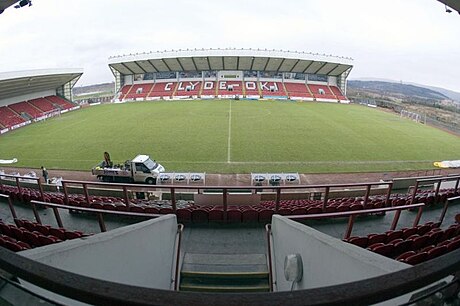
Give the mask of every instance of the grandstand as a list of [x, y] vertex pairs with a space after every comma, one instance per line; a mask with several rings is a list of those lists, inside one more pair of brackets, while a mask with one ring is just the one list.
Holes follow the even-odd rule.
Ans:
[[0, 135], [14, 129], [27, 125], [35, 121], [39, 121], [58, 114], [79, 108], [76, 104], [72, 102], [72, 94], [71, 90], [83, 73], [81, 69], [53, 69], [49, 70], [38, 70], [0, 73]]
[[190, 50], [155, 52], [124, 56], [110, 57], [109, 66], [115, 76], [116, 92], [115, 101], [136, 101], [161, 99], [212, 98], [267, 99], [283, 99], [348, 103], [346, 96], [346, 80], [352, 68], [352, 59], [343, 57], [329, 56], [302, 52], [250, 49], [196, 49]]

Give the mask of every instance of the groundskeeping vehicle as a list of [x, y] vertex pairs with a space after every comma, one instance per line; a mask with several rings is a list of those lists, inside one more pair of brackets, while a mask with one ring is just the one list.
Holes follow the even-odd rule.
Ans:
[[131, 183], [135, 182], [137, 183], [156, 184], [156, 180], [159, 174], [165, 171], [165, 168], [147, 155], [137, 155], [134, 159], [125, 161], [125, 164], [113, 165], [109, 158], [107, 158], [99, 164], [92, 169], [92, 174], [96, 176], [100, 180], [106, 182], [127, 182]]

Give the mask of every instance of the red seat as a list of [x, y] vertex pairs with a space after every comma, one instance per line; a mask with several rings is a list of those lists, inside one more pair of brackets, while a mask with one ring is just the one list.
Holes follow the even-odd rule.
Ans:
[[38, 235], [32, 232], [28, 231], [24, 231], [24, 236], [27, 243], [33, 247], [38, 247], [42, 245], [40, 240], [39, 239]]
[[10, 237], [14, 237], [14, 235], [9, 225], [4, 223], [0, 223], [0, 229], [1, 233], [5, 235]]
[[450, 252], [459, 248], [460, 248], [460, 240], [454, 240], [447, 245], [448, 251], [449, 252]]
[[66, 239], [74, 239], [79, 238], [83, 236], [83, 233], [78, 231], [71, 231], [65, 230], [65, 235]]
[[252, 209], [248, 209], [242, 212], [242, 221], [245, 222], [258, 222], [258, 211], [255, 210], [251, 208]]
[[51, 227], [47, 225], [37, 224], [36, 226], [36, 230], [43, 234], [43, 235], [47, 236], [49, 234], [49, 230]]
[[104, 209], [104, 208], [103, 204], [99, 203], [98, 203], [94, 202], [96, 203], [91, 203], [90, 206], [90, 208], [97, 209]]
[[262, 209], [259, 213], [259, 222], [270, 222], [273, 214], [274, 214], [274, 211], [269, 209]]
[[111, 203], [104, 203], [103, 205], [103, 209], [107, 210], [116, 211], [117, 209], [115, 204]]
[[416, 254], [416, 252], [414, 251], [407, 251], [397, 257], [396, 260], [401, 261], [405, 261], [406, 259], [407, 258]]
[[23, 230], [14, 226], [11, 226], [10, 228], [13, 234], [14, 238], [21, 241], [25, 241]]
[[17, 244], [24, 248], [25, 249], [31, 249], [31, 246], [25, 242], [21, 241], [17, 241]]
[[311, 207], [307, 209], [307, 214], [319, 214], [323, 212], [322, 209], [323, 208], [317, 207]]
[[390, 244], [383, 244], [385, 245], [380, 245], [373, 248], [370, 250], [372, 251], [383, 256], [390, 257], [393, 255], [394, 250], [394, 246]]
[[417, 233], [422, 236], [423, 235], [430, 231], [432, 227], [431, 226], [430, 224], [424, 224], [426, 225], [422, 225], [418, 227]]
[[292, 210], [288, 208], [280, 208], [277, 213], [281, 215], [290, 215], [292, 214]]
[[291, 214], [294, 215], [306, 215], [307, 213], [307, 209], [302, 207], [298, 208], [295, 208], [293, 209]]
[[6, 241], [4, 244], [5, 247], [14, 252], [18, 252], [26, 249], [24, 248], [16, 242]]
[[368, 246], [368, 237], [351, 237], [346, 241], [352, 244], [356, 245], [360, 247], [365, 248]]
[[230, 222], [241, 222], [242, 220], [242, 213], [240, 210], [236, 209], [229, 209], [227, 212], [227, 221]]
[[196, 209], [191, 212], [191, 220], [196, 223], [208, 222], [208, 216], [209, 212], [204, 209], [198, 208], [200, 209]]
[[24, 223], [23, 220], [19, 219], [14, 219], [14, 221], [17, 227], [24, 227]]
[[356, 203], [358, 204], [353, 204], [350, 206], [350, 210], [353, 211], [360, 210], [364, 209], [364, 208], [363, 204], [362, 204]]
[[388, 237], [384, 234], [370, 234], [366, 237], [368, 237], [368, 245], [370, 246], [376, 243], [385, 243], [387, 238]]
[[144, 210], [145, 213], [154, 214], [159, 214], [159, 209], [155, 207], [150, 206], [146, 206]]
[[49, 235], [55, 236], [56, 237], [62, 240], [66, 240], [65, 229], [61, 228], [50, 228], [49, 231]]
[[49, 236], [39, 235], [38, 237], [40, 241], [41, 245], [47, 245], [56, 243], [61, 241], [61, 240], [54, 236], [50, 235]]
[[438, 257], [442, 255], [443, 255], [448, 252], [448, 247], [446, 246], [438, 246], [428, 251], [428, 260]]
[[394, 252], [395, 256], [399, 256], [399, 255], [412, 250], [413, 245], [413, 241], [411, 240], [404, 240], [393, 244], [395, 248]]
[[180, 208], [179, 210], [178, 208], [176, 212], [177, 218], [180, 222], [190, 222], [192, 219], [192, 212], [187, 208]]
[[413, 249], [416, 250], [420, 249], [426, 246], [426, 243], [428, 239], [428, 236], [418, 236], [420, 237], [415, 237], [413, 240]]
[[458, 214], [456, 214], [455, 219], [456, 223], [460, 224], [460, 213]]
[[421, 252], [414, 255], [407, 257], [404, 261], [409, 264], [411, 265], [415, 265], [420, 263], [426, 260], [427, 260], [428, 256], [429, 255], [425, 252]]
[[405, 239], [415, 234], [417, 234], [417, 228], [404, 228], [406, 229], [402, 229], [403, 233], [402, 238]]
[[208, 213], [208, 217], [209, 221], [214, 221], [212, 222], [221, 221], [223, 220], [223, 212], [221, 207], [211, 209]]
[[160, 207], [159, 214], [172, 214], [174, 212], [172, 208], [170, 207], [162, 207], [161, 209]]
[[133, 204], [129, 206], [129, 212], [142, 213], [146, 212], [145, 211], [145, 207], [140, 205], [135, 205]]
[[399, 231], [390, 231], [386, 232], [387, 238], [387, 243], [388, 243], [396, 239], [398, 239], [402, 237], [403, 235], [403, 231], [401, 230], [397, 230]]

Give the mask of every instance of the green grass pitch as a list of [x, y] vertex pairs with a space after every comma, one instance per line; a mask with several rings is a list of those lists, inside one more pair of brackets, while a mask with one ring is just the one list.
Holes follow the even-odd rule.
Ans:
[[143, 102], [101, 105], [87, 108], [34, 124], [0, 136], [0, 159], [18, 158], [17, 167], [38, 167], [43, 165], [51, 169], [71, 169], [88, 171], [103, 158], [103, 151], [109, 151], [115, 163], [122, 162], [139, 154], [148, 154], [164, 165], [168, 172], [246, 173], [255, 172], [295, 172], [304, 173], [384, 171], [430, 169], [434, 161], [460, 159], [460, 141], [458, 137], [428, 126], [423, 125], [380, 110], [354, 105], [269, 101], [210, 100], [206, 101]]

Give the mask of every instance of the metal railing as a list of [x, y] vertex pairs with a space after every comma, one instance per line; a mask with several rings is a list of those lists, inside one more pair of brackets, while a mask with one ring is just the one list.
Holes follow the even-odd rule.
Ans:
[[69, 203], [69, 196], [68, 189], [69, 185], [74, 185], [81, 186], [88, 205], [90, 202], [89, 197], [88, 186], [98, 186], [104, 188], [120, 188], [123, 192], [123, 199], [126, 206], [129, 207], [130, 203], [128, 188], [131, 190], [142, 190], [151, 191], [159, 189], [165, 189], [169, 191], [171, 196], [171, 206], [174, 213], [177, 211], [176, 190], [193, 190], [198, 192], [203, 189], [210, 190], [215, 190], [222, 191], [224, 218], [225, 219], [228, 206], [228, 198], [230, 191], [234, 192], [239, 190], [244, 191], [250, 190], [254, 193], [265, 190], [275, 191], [276, 195], [275, 200], [275, 212], [279, 211], [282, 192], [284, 190], [321, 190], [323, 205], [323, 211], [326, 207], [327, 203], [330, 198], [329, 195], [332, 188], [348, 188], [365, 187], [365, 192], [363, 202], [364, 207], [368, 203], [372, 187], [377, 186], [386, 186], [385, 205], [389, 207], [392, 186], [394, 182], [377, 182], [355, 183], [333, 184], [300, 185], [280, 186], [206, 186], [174, 185], [159, 185], [137, 184], [109, 183], [80, 181], [63, 180], [62, 184], [65, 197], [65, 203]]
[[[425, 208], [425, 203], [418, 203], [409, 205], [380, 208], [351, 211], [331, 213], [312, 214], [304, 215], [289, 215], [284, 217], [294, 220], [308, 220], [330, 218], [344, 217], [348, 217], [348, 223], [343, 239], [348, 239], [351, 235], [354, 223], [356, 216], [370, 214], [376, 214], [383, 213], [391, 211], [401, 212], [402, 210], [406, 210], [418, 208], [418, 211], [413, 223], [413, 227], [417, 226], [421, 218], [423, 211], [424, 206]], [[399, 214], [395, 214], [390, 230], [395, 230], [397, 226], [399, 219]]]

